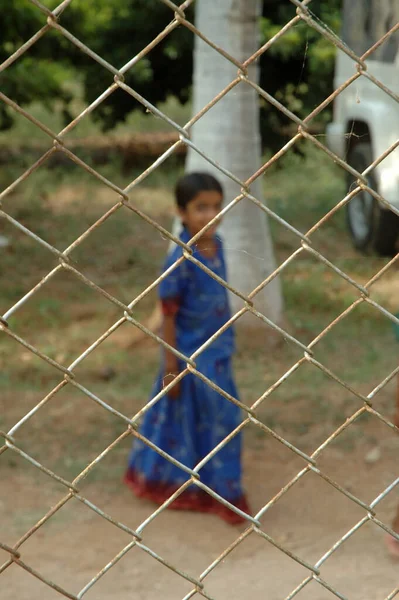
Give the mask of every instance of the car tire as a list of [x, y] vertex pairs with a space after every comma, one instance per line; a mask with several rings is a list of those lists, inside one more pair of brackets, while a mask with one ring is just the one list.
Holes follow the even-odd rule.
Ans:
[[[396, 246], [399, 234], [399, 217], [388, 209], [383, 208], [377, 200], [366, 191], [361, 190], [346, 206], [346, 218], [353, 245], [360, 250], [366, 252], [371, 250], [382, 256], [393, 256], [397, 253]], [[350, 150], [347, 160], [352, 167], [361, 173], [373, 162], [371, 143], [358, 143]], [[367, 178], [370, 187], [377, 191], [377, 185], [374, 175], [370, 173]], [[348, 182], [350, 191], [356, 184], [356, 179], [348, 172]]]

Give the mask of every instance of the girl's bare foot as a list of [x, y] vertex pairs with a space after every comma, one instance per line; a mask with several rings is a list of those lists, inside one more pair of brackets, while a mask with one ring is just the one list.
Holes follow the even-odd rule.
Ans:
[[399, 560], [399, 540], [390, 535], [387, 535], [385, 540], [388, 551], [390, 553], [391, 557], [397, 559], [395, 560]]

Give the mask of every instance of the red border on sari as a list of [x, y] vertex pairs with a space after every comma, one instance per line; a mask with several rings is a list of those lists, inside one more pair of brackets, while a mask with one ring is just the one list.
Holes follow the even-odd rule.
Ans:
[[[226, 522], [232, 525], [246, 523], [246, 519], [237, 514], [201, 489], [193, 489], [189, 488], [180, 494], [167, 508], [173, 510], [184, 510], [212, 514], [216, 515]], [[180, 486], [162, 482], [148, 481], [141, 475], [132, 469], [128, 469], [124, 477], [124, 482], [134, 493], [137, 497], [144, 498], [153, 502], [158, 505], [162, 504], [174, 494]], [[249, 505], [244, 495], [231, 502], [235, 507], [248, 514], [250, 513]]]

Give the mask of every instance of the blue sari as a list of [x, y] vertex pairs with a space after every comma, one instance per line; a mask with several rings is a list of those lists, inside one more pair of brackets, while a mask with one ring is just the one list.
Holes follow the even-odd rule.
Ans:
[[[139, 432], [143, 436], [184, 465], [192, 469], [241, 423], [241, 410], [195, 375], [190, 373], [181, 380], [179, 398], [173, 399], [165, 395], [145, 413]], [[226, 289], [198, 266], [186, 259], [159, 284], [159, 296], [166, 315], [172, 309], [175, 316], [177, 349], [185, 355], [190, 356], [224, 325], [231, 317]], [[124, 480], [138, 496], [147, 498], [159, 504], [165, 501], [189, 479], [190, 475], [166, 459], [140, 440], [135, 440]], [[199, 471], [200, 481], [241, 510], [249, 512], [247, 503], [241, 487], [241, 434], [239, 433], [211, 458]], [[231, 326], [195, 358], [197, 370], [234, 398], [239, 398], [232, 374], [231, 358], [234, 351], [234, 333]], [[196, 485], [190, 485], [168, 508], [181, 509], [215, 513], [230, 523], [241, 522], [241, 518]], [[217, 252], [212, 258], [206, 257], [194, 249], [194, 257], [226, 281], [226, 270], [221, 240], [217, 238]], [[178, 246], [168, 256], [163, 267], [163, 273], [182, 256], [182, 249]], [[151, 393], [151, 399], [163, 389], [164, 368], [162, 359], [160, 370]], [[190, 235], [185, 228], [180, 236], [183, 242], [189, 241]]]

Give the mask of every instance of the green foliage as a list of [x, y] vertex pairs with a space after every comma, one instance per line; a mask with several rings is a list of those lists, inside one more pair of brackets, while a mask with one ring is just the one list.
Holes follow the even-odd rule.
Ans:
[[[91, 103], [113, 83], [113, 74], [79, 49], [55, 30], [48, 30], [43, 38], [1, 74], [1, 90], [22, 106], [39, 100], [51, 108], [57, 100], [68, 121], [73, 111], [71, 87], [68, 83], [73, 79], [82, 80], [85, 103]], [[60, 17], [60, 24], [116, 68], [121, 68], [144, 49], [172, 20], [173, 12], [158, 0], [75, 0]], [[332, 91], [334, 58], [334, 45], [302, 21], [287, 31], [260, 59], [260, 74], [261, 86], [294, 112], [302, 117], [308, 114]], [[183, 104], [189, 99], [192, 74], [193, 34], [186, 28], [180, 25], [126, 72], [125, 80], [134, 90], [156, 105], [173, 96]], [[46, 16], [27, 0], [0, 0], [0, 61], [4, 60], [46, 24]], [[125, 121], [132, 111], [145, 110], [142, 105], [126, 92], [118, 89], [96, 108], [92, 115], [106, 131]], [[295, 7], [287, 0], [264, 0], [260, 25], [262, 42], [272, 38], [295, 14]], [[285, 116], [265, 101], [261, 99], [261, 126], [264, 145], [272, 150], [281, 144], [281, 132], [290, 122]], [[311, 4], [312, 11], [333, 30], [338, 31], [340, 23], [340, 11], [342, 0], [314, 0]], [[13, 111], [5, 105], [0, 104], [0, 130], [12, 125]], [[191, 21], [195, 18], [192, 10], [186, 15]], [[321, 117], [325, 121], [329, 114], [326, 110]], [[52, 7], [57, 3], [48, 0], [47, 6]]]
[[[260, 85], [293, 112], [302, 118], [306, 116], [323, 100], [332, 92], [334, 67], [335, 46], [314, 29], [301, 21], [280, 37], [260, 59]], [[265, 0], [260, 26], [263, 44], [277, 34], [295, 15], [295, 9], [290, 3], [277, 0]], [[290, 123], [289, 119], [262, 99], [261, 116], [262, 136], [266, 146], [272, 149], [281, 142], [281, 130]], [[334, 32], [339, 33], [341, 18], [342, 0], [312, 0], [310, 7], [315, 16]], [[330, 118], [330, 111], [326, 110], [318, 117], [318, 121], [324, 123]]]
[[[22, 106], [29, 104], [37, 100], [41, 101], [48, 108], [52, 108], [57, 100], [65, 110], [72, 98], [62, 83], [71, 76], [71, 64], [70, 57], [62, 52], [62, 46], [54, 32], [49, 31], [23, 55], [1, 73], [1, 91]], [[46, 25], [46, 16], [36, 7], [26, 0], [0, 0], [0, 64], [16, 51], [42, 28]], [[12, 126], [15, 112], [2, 102], [0, 108], [0, 129], [6, 129]]]
[[[173, 19], [173, 12], [158, 0], [114, 0], [110, 3], [103, 0], [77, 0], [74, 4], [74, 17], [68, 29], [95, 52], [115, 67], [120, 69], [157, 37]], [[171, 33], [125, 73], [125, 82], [154, 105], [166, 101], [168, 97], [173, 96], [183, 103], [188, 101], [191, 83], [193, 34], [183, 27], [181, 27]], [[114, 81], [113, 74], [79, 50], [72, 48], [75, 63], [83, 79], [85, 101], [90, 103], [97, 99]], [[124, 121], [132, 110], [146, 110], [142, 105], [126, 92], [118, 89], [95, 110], [92, 117], [101, 123], [105, 130], [113, 128], [118, 122]]]

